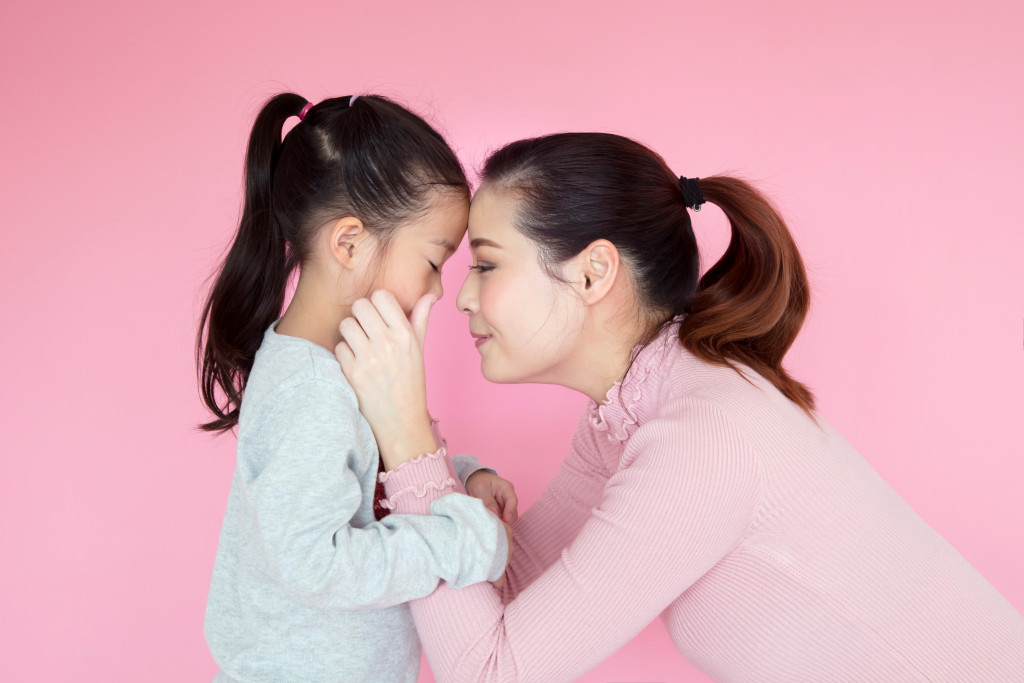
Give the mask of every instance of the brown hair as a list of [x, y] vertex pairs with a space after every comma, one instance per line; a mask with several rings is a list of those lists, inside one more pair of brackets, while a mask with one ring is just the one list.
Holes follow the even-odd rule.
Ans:
[[715, 175], [697, 181], [705, 200], [721, 208], [731, 224], [731, 241], [722, 258], [699, 279], [699, 254], [680, 180], [654, 151], [626, 137], [602, 133], [564, 133], [513, 142], [493, 153], [484, 164], [482, 181], [513, 192], [520, 198], [514, 226], [537, 244], [545, 265], [563, 263], [597, 239], [607, 239], [616, 246], [628, 267], [645, 309], [658, 315], [661, 325], [684, 313], [679, 340], [689, 351], [708, 362], [735, 368], [737, 362], [748, 366], [774, 384], [784, 395], [810, 414], [815, 400], [808, 388], [788, 375], [781, 363], [804, 321], [810, 302], [809, 286], [802, 260], [784, 221], [769, 201], [749, 183], [733, 177]]

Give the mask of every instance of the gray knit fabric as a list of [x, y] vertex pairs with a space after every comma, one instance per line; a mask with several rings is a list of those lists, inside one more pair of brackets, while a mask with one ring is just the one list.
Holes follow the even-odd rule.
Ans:
[[[239, 423], [237, 461], [221, 534], [206, 611], [205, 636], [220, 670], [216, 681], [416, 681], [421, 650], [406, 601], [429, 595], [442, 579], [456, 588], [501, 576], [508, 550], [503, 525], [478, 499], [455, 493], [433, 502], [430, 516], [392, 514], [375, 522], [372, 505], [380, 457], [371, 430], [357, 409], [356, 398], [332, 353], [306, 340], [276, 334], [273, 326], [267, 331], [247, 383]], [[457, 460], [462, 479], [479, 467], [473, 458]]]

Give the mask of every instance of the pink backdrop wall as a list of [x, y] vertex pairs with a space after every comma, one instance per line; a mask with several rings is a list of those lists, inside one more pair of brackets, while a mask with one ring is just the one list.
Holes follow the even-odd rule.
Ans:
[[[201, 635], [206, 592], [233, 464], [234, 437], [208, 438], [191, 429], [203, 417], [195, 386], [191, 349], [201, 288], [235, 227], [245, 136], [259, 102], [283, 88], [313, 99], [359, 91], [395, 95], [443, 124], [467, 165], [477, 165], [488, 150], [514, 138], [563, 130], [594, 129], [624, 133], [651, 144], [682, 175], [739, 171], [773, 194], [790, 220], [814, 280], [814, 310], [788, 361], [792, 372], [816, 389], [822, 411], [901, 494], [1018, 608], [1024, 611], [1024, 517], [1020, 506], [1024, 413], [1024, 232], [1020, 224], [1023, 56], [1020, 2], [627, 2], [419, 3], [281, 2], [58, 3], [6, 3], [0, 22], [0, 204], [3, 331], [0, 349], [0, 598], [3, 680], [208, 680], [216, 670]], [[454, 445], [479, 455], [517, 483], [524, 505], [534, 500], [564, 452], [582, 399], [558, 388], [490, 386], [480, 378], [466, 326], [451, 304], [469, 258], [463, 249], [446, 270], [447, 297], [435, 311], [428, 356], [433, 408]], [[685, 663], [657, 622], [583, 680], [706, 681]], [[711, 210], [700, 213], [695, 228], [712, 253], [723, 249], [723, 221]]]

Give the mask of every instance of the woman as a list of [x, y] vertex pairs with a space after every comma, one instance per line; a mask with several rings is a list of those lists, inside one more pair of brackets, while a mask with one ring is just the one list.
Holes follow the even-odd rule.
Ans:
[[[696, 666], [717, 680], [1024, 680], [1024, 619], [949, 544], [925, 524], [819, 414], [808, 389], [786, 373], [781, 364], [809, 309], [808, 284], [799, 254], [781, 217], [752, 186], [732, 178], [679, 179], [654, 152], [628, 139], [604, 134], [563, 134], [512, 143], [489, 157], [470, 214], [469, 233], [475, 264], [458, 297], [481, 355], [482, 373], [493, 382], [557, 382], [593, 399], [573, 438], [572, 450], [540, 500], [513, 527], [516, 546], [501, 593], [485, 584], [460, 591], [443, 587], [411, 607], [435, 674], [442, 680], [572, 681], [620, 647], [660, 613], [677, 648]], [[393, 310], [359, 316], [365, 335], [352, 335], [337, 350], [359, 396], [395, 423], [408, 399], [382, 390], [416, 369], [416, 344], [397, 344], [409, 327]], [[429, 453], [436, 444], [409, 438], [386, 448], [386, 489], [397, 512], [428, 513], [430, 503], [454, 488], [448, 467], [436, 453], [402, 465], [406, 452]], [[724, 255], [698, 282], [698, 255], [689, 215], [706, 201], [721, 208], [731, 223], [732, 239]]]

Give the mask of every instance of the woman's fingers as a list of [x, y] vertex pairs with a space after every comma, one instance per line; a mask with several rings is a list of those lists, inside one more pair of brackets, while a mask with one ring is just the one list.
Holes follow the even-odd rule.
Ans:
[[369, 348], [370, 343], [366, 333], [358, 320], [353, 317], [347, 317], [341, 321], [339, 329], [343, 339], [352, 353], [356, 356], [360, 356], [363, 352]]
[[340, 329], [343, 340], [336, 348], [336, 355], [343, 371], [358, 398], [360, 411], [371, 426], [387, 469], [391, 469], [419, 454], [437, 450], [427, 409], [422, 351], [410, 324], [393, 294], [380, 290], [367, 299], [361, 299], [353, 303], [351, 316], [341, 322]]
[[376, 290], [370, 296], [369, 301], [375, 308], [382, 321], [389, 327], [393, 329], [399, 329], [407, 327], [409, 323], [403, 310], [397, 300], [391, 292], [386, 290]]
[[344, 341], [340, 341], [335, 348], [335, 355], [338, 360], [343, 372], [347, 375], [351, 374], [355, 363], [355, 356], [350, 346]]
[[415, 305], [411, 313], [410, 320], [411, 325], [418, 340], [421, 350], [423, 349], [429, 317], [433, 306], [437, 299], [433, 294], [427, 294], [420, 298]]
[[351, 315], [357, 320], [364, 331], [367, 338], [372, 341], [383, 339], [389, 332], [390, 325], [383, 318], [376, 304], [369, 299], [363, 298], [357, 300], [352, 304]]

